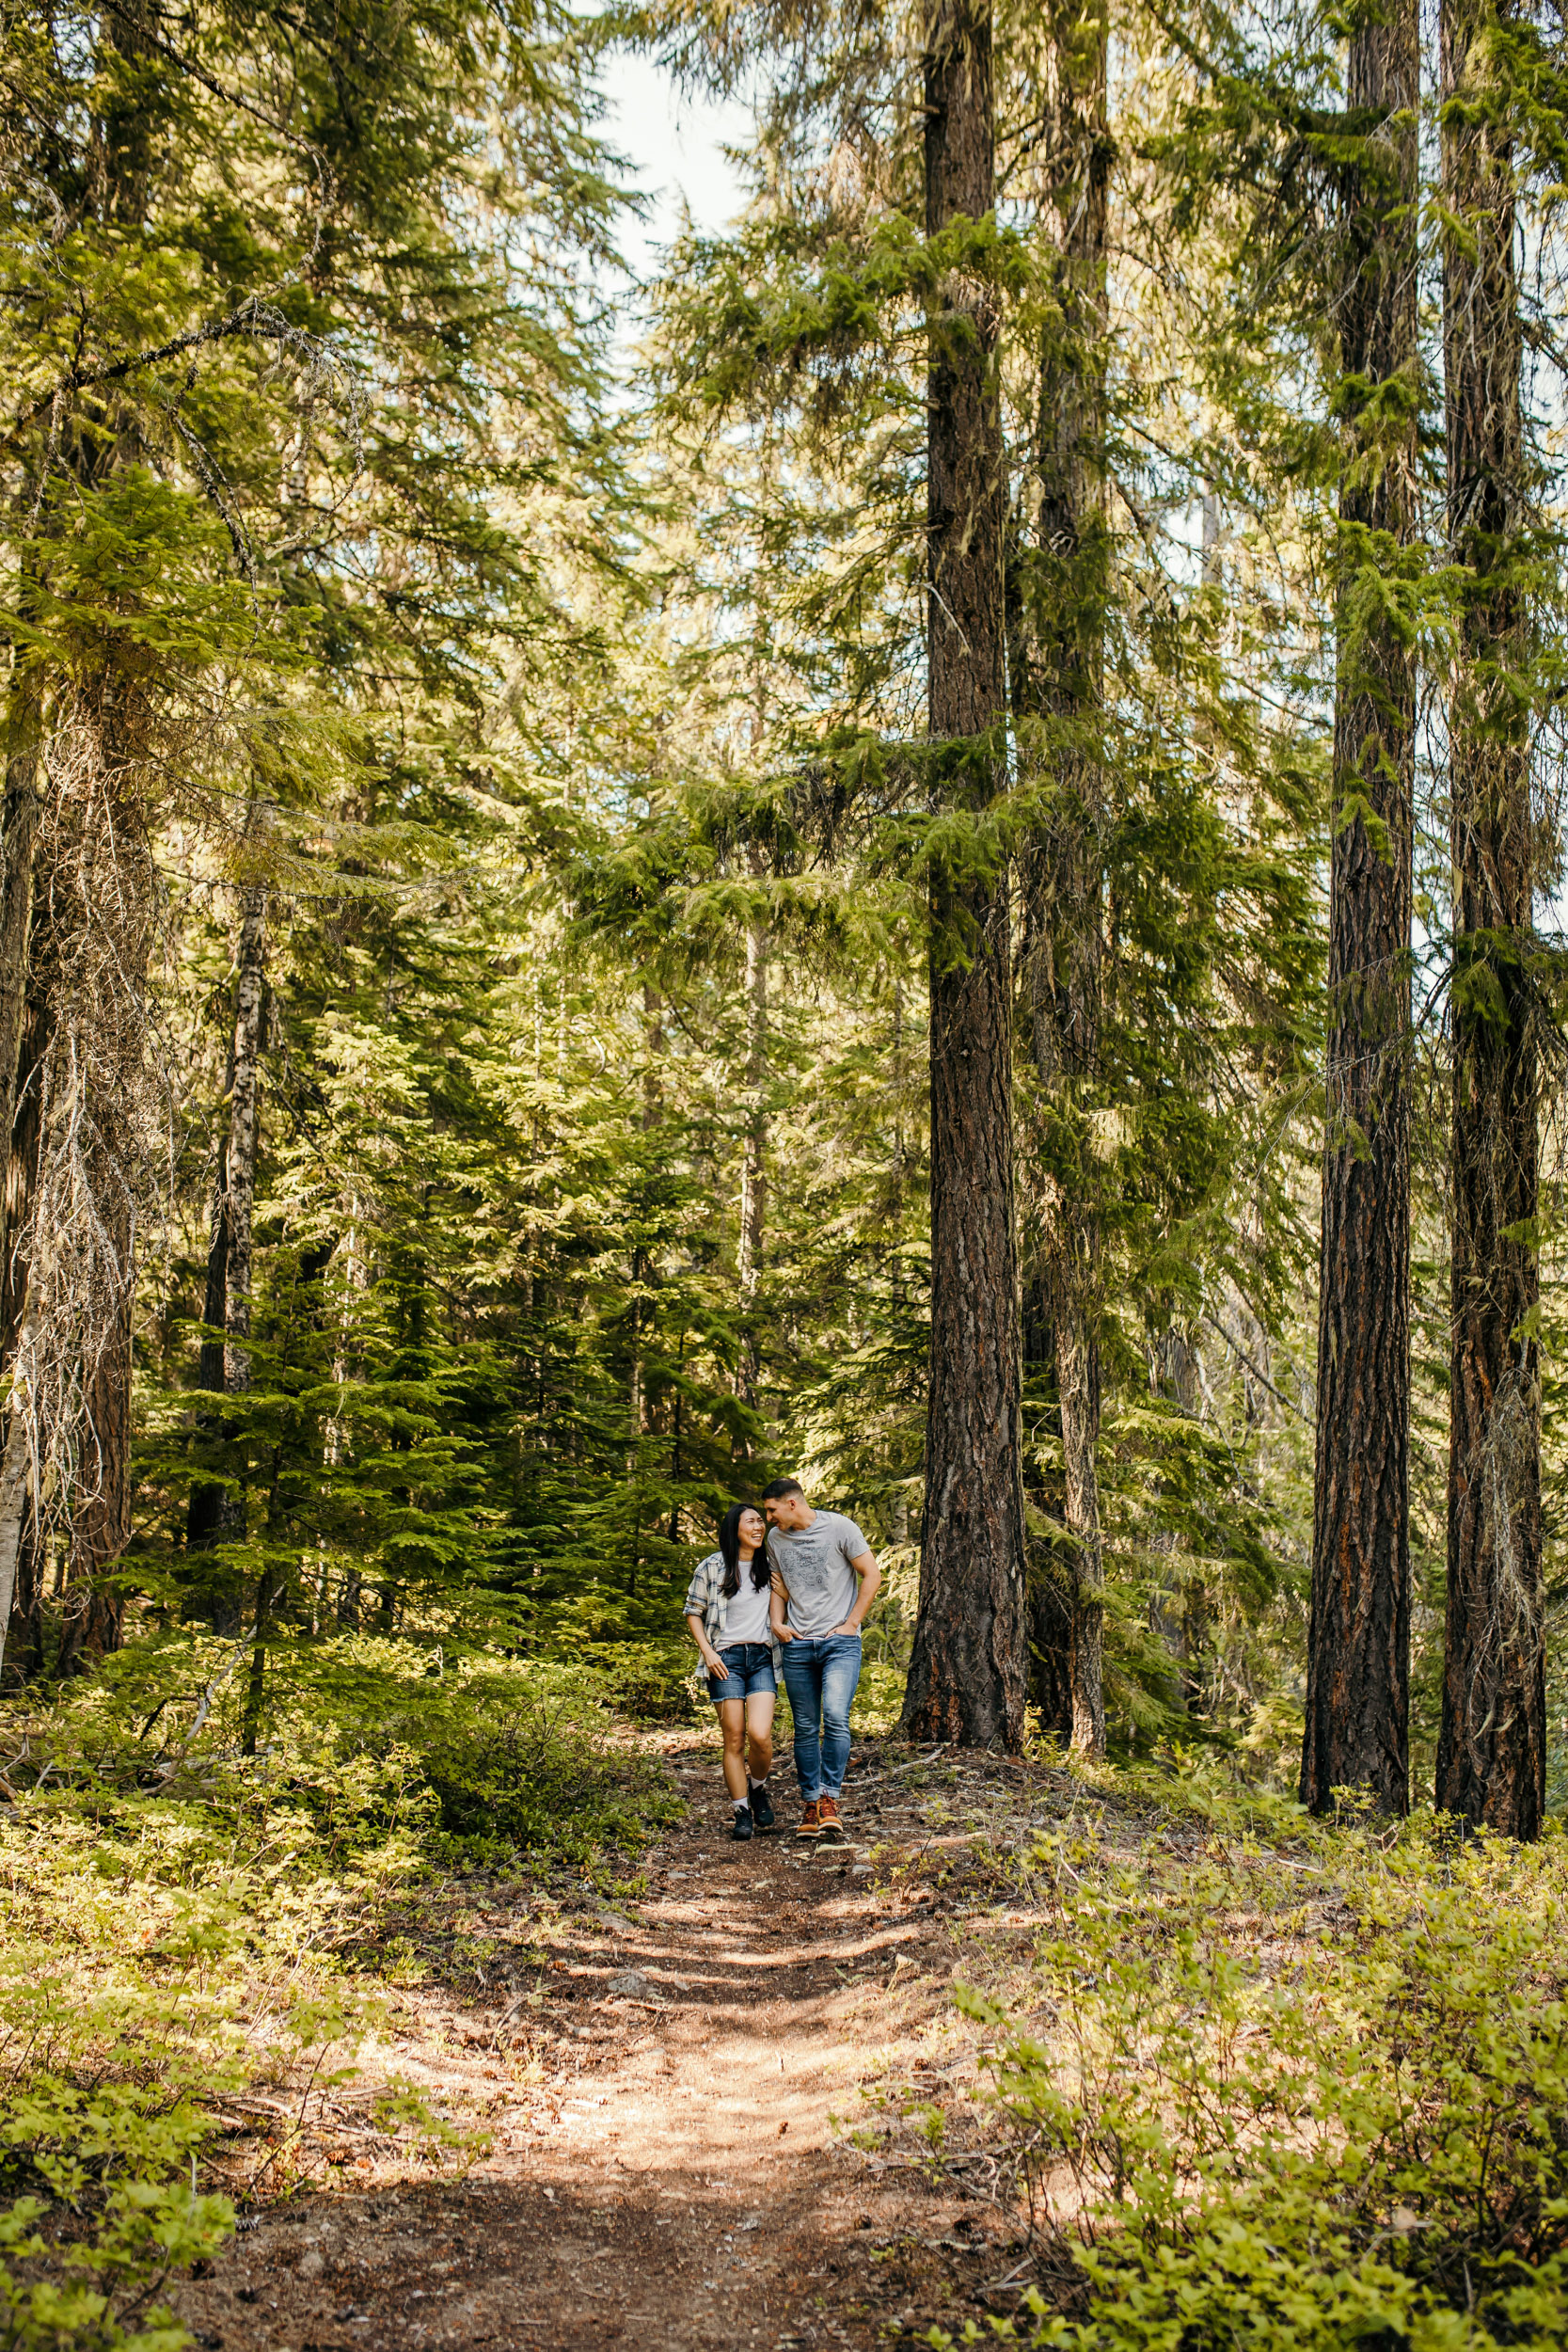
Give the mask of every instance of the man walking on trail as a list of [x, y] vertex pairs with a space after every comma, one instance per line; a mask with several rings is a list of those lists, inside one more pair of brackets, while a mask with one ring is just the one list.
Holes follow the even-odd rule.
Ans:
[[812, 1510], [798, 1481], [784, 1477], [768, 1484], [763, 1493], [772, 1575], [771, 1634], [782, 1648], [783, 1676], [794, 1721], [794, 1759], [805, 1809], [796, 1836], [841, 1842], [844, 1835], [838, 1802], [850, 1752], [849, 1712], [862, 1667], [862, 1626], [881, 1582], [881, 1571], [858, 1525], [839, 1512]]

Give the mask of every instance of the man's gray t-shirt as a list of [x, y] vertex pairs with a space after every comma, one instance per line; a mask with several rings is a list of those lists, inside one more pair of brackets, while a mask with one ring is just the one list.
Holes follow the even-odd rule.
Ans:
[[857, 1603], [859, 1581], [850, 1562], [871, 1549], [860, 1528], [844, 1514], [817, 1509], [809, 1527], [799, 1530], [769, 1529], [767, 1541], [770, 1560], [788, 1590], [787, 1623], [794, 1632], [805, 1638], [821, 1638], [841, 1624]]

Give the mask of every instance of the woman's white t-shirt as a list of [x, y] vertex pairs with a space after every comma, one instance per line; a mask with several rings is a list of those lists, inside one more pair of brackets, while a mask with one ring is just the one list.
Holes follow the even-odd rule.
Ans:
[[752, 1579], [752, 1564], [742, 1561], [740, 1567], [740, 1584], [738, 1590], [727, 1598], [722, 1645], [769, 1643], [770, 1583], [765, 1581], [760, 1591], [754, 1589]]

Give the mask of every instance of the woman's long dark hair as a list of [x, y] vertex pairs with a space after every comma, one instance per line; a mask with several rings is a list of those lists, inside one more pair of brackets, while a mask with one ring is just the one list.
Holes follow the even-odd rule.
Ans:
[[[740, 1549], [739, 1524], [743, 1514], [757, 1507], [740, 1502], [731, 1507], [721, 1525], [718, 1537], [719, 1548], [725, 1563], [726, 1571], [721, 1589], [725, 1598], [732, 1597], [738, 1591], [740, 1583]], [[751, 1578], [754, 1589], [761, 1592], [770, 1581], [770, 1570], [765, 1540], [754, 1552], [751, 1565]]]

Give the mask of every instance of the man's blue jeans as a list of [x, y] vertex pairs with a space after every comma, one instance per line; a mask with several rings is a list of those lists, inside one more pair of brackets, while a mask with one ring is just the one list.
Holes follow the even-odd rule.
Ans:
[[850, 1755], [849, 1711], [862, 1668], [863, 1642], [859, 1635], [834, 1635], [818, 1638], [798, 1638], [782, 1645], [784, 1679], [794, 1721], [794, 1758], [802, 1800], [809, 1804], [825, 1794], [838, 1798]]

